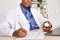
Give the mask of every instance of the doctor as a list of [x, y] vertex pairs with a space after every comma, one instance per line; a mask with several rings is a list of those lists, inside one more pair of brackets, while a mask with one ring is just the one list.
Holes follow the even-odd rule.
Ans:
[[50, 22], [48, 21], [50, 20], [48, 20], [41, 15], [39, 11], [33, 8], [31, 8], [31, 5], [33, 0], [22, 0], [22, 3], [15, 9], [14, 9], [8, 13], [10, 14], [8, 16], [7, 14], [6, 20], [2, 23], [0, 25], [1, 25], [0, 28], [0, 35], [3, 36], [10, 36], [21, 37], [25, 37], [27, 35], [28, 31], [39, 29], [43, 28], [41, 29], [45, 32], [47, 32], [51, 30], [51, 26], [52, 26]]

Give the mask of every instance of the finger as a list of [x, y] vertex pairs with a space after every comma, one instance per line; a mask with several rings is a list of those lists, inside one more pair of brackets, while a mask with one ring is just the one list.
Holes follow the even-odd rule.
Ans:
[[27, 31], [24, 29], [21, 30], [26, 33]]
[[47, 28], [42, 28], [45, 30]]

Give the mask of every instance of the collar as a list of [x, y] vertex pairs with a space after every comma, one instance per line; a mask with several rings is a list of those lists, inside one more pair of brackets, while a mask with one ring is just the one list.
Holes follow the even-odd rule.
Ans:
[[27, 11], [23, 6], [21, 2], [20, 6], [22, 10], [24, 13], [30, 11], [31, 5]]

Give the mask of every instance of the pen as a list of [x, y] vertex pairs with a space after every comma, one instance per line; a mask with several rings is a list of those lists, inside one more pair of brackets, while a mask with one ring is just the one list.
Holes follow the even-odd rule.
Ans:
[[21, 27], [22, 28], [23, 28], [21, 24], [18, 22], [18, 23]]

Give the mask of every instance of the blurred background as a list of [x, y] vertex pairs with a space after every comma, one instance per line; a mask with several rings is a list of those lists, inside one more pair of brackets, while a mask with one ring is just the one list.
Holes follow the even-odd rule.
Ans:
[[[32, 7], [33, 8], [34, 8], [40, 11], [42, 15], [46, 18], [48, 18], [51, 22], [53, 26], [53, 28], [58, 27], [60, 26], [60, 0], [33, 0]], [[11, 10], [17, 7], [17, 5], [18, 7], [21, 2], [21, 0], [0, 0], [0, 23], [5, 20], [6, 16], [10, 10]]]

